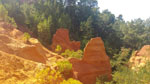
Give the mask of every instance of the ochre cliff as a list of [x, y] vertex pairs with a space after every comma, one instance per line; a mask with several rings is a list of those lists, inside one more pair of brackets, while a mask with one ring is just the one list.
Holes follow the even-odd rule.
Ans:
[[71, 62], [73, 66], [73, 70], [74, 78], [78, 79], [79, 80], [85, 84], [95, 84], [96, 80], [96, 77], [101, 76], [107, 76], [109, 81], [110, 79], [111, 81], [111, 67], [109, 58], [106, 53], [105, 50], [103, 40], [102, 42], [101, 38], [97, 37], [98, 38], [93, 38], [89, 41], [84, 50], [84, 55], [82, 60], [79, 60], [74, 58], [70, 59], [70, 63]]
[[62, 48], [62, 52], [63, 52], [67, 49], [76, 51], [80, 49], [80, 42], [78, 41], [70, 41], [69, 36], [69, 31], [67, 29], [63, 29], [61, 28], [56, 31], [56, 34], [53, 35], [52, 43], [51, 46], [51, 50], [54, 51], [55, 51], [57, 45], [60, 45]]
[[[51, 66], [54, 62], [55, 61], [58, 59], [62, 59], [62, 56], [60, 56], [50, 51], [43, 46], [37, 39], [33, 38], [28, 39], [28, 43], [27, 43], [22, 40], [23, 36], [23, 32], [22, 32], [8, 24], [0, 23], [0, 61], [0, 84], [34, 84], [35, 80], [34, 81], [35, 71], [37, 69], [39, 69], [46, 66]], [[52, 60], [55, 59], [56, 59], [56, 60]]]
[[[0, 73], [0, 84], [34, 84], [35, 80], [33, 76], [35, 75], [35, 70], [46, 66], [50, 66], [51, 68], [55, 68], [50, 65], [56, 64], [54, 63], [59, 60], [63, 60], [65, 59], [61, 56], [51, 51], [50, 51], [41, 44], [37, 39], [33, 38], [28, 39], [26, 43], [22, 38], [24, 37], [23, 32], [22, 32], [8, 24], [7, 25], [0, 22]], [[111, 68], [109, 58], [106, 53], [105, 51], [104, 44], [100, 37], [96, 37], [98, 38], [93, 38], [89, 41], [84, 50], [84, 55], [82, 59], [81, 60], [73, 58], [69, 60], [72, 64], [73, 68], [72, 69], [74, 78], [79, 80], [85, 84], [95, 84], [96, 78], [98, 76], [107, 76], [109, 81], [111, 78]], [[63, 48], [62, 52], [68, 49], [76, 51], [76, 50], [80, 49], [80, 42], [72, 41], [71, 42], [69, 38], [69, 34], [68, 30], [64, 29], [58, 29], [56, 33], [53, 37], [51, 48], [54, 52], [57, 45], [59, 45]]]

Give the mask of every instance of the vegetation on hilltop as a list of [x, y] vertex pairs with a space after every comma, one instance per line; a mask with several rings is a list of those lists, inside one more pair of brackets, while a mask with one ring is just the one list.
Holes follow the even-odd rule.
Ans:
[[[37, 1], [31, 0], [0, 0], [1, 6], [5, 7], [0, 9], [4, 9], [8, 11], [8, 15], [10, 17], [14, 18], [15, 22], [20, 25], [27, 26], [39, 39], [45, 46], [49, 45], [51, 42], [52, 37], [58, 28], [67, 28], [70, 32], [70, 36], [72, 40], [78, 40], [82, 42], [82, 46], [81, 44], [82, 49], [83, 49], [85, 45], [90, 38], [99, 36], [103, 38], [106, 48], [107, 52], [111, 58], [114, 54], [118, 53], [121, 48], [122, 47], [134, 49], [138, 49], [142, 46], [149, 43], [150, 39], [148, 30], [149, 31], [150, 30], [149, 19], [146, 20], [136, 19], [130, 22], [125, 22], [122, 15], [117, 16], [117, 17], [108, 10], [104, 10], [103, 12], [98, 11], [100, 10], [97, 4], [98, 4], [97, 0], [35, 0]], [[3, 15], [7, 15], [7, 14], [0, 14]], [[4, 13], [6, 12], [2, 12], [0, 13]]]

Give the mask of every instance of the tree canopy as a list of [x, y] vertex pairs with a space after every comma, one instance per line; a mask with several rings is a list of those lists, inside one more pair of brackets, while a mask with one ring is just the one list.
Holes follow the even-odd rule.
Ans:
[[109, 11], [110, 10], [105, 10], [101, 12], [98, 6], [98, 1], [96, 0], [35, 0], [0, 0], [1, 5], [3, 5], [4, 9], [8, 12], [8, 16], [14, 19], [17, 25], [20, 25], [28, 27], [28, 29], [32, 31], [37, 38], [46, 46], [51, 44], [52, 37], [58, 28], [65, 28], [69, 30], [70, 34], [71, 40], [76, 40], [81, 41], [81, 48], [83, 49], [88, 40], [93, 37], [101, 37], [104, 41], [107, 52], [109, 56], [113, 56], [113, 54], [119, 52], [120, 48], [122, 47], [134, 49], [138, 49], [142, 46], [146, 44], [150, 44], [149, 29], [150, 31], [150, 18], [149, 18], [145, 21], [141, 19], [136, 19], [129, 22], [124, 21], [123, 17], [122, 15], [116, 16]]

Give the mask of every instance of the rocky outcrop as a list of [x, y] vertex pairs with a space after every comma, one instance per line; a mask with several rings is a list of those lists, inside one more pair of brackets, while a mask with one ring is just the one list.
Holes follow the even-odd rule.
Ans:
[[20, 57], [22, 57], [26, 59], [38, 62], [45, 63], [46, 63], [46, 56], [42, 53], [39, 51], [38, 47], [34, 45], [30, 45], [22, 43], [21, 42], [10, 37], [6, 35], [0, 34], [0, 45], [1, 43], [0, 48], [0, 50], [7, 53], [16, 55]]
[[142, 49], [138, 51], [135, 51], [132, 55], [129, 61], [129, 66], [133, 69], [138, 69], [136, 68], [144, 66], [149, 60], [150, 62], [150, 45], [144, 45], [146, 46], [142, 47]]
[[45, 66], [40, 63], [35, 62], [23, 59], [23, 58], [10, 54], [6, 53], [2, 51], [0, 51], [0, 61], [1, 59], [0, 64], [0, 84], [34, 84], [35, 80], [31, 79], [35, 76], [35, 70], [41, 67], [43, 67]]
[[67, 49], [76, 51], [80, 49], [80, 42], [76, 41], [78, 42], [74, 41], [70, 41], [69, 36], [69, 31], [66, 29], [59, 29], [56, 31], [56, 35], [55, 33], [52, 40], [51, 50], [54, 51], [55, 51], [57, 45], [60, 45], [62, 48], [62, 52], [63, 52]]
[[3, 34], [15, 39], [19, 40], [20, 39], [23, 37], [23, 32], [22, 32], [8, 24], [3, 23], [2, 25], [0, 22], [0, 34]]
[[[37, 39], [33, 38], [28, 39], [28, 42], [26, 43], [22, 40], [23, 36], [22, 32], [12, 27], [13, 28], [6, 28], [9, 26], [5, 26], [5, 28], [2, 27], [0, 22], [0, 71], [0, 84], [34, 84], [35, 80], [33, 76], [35, 75], [35, 70], [47, 66], [51, 66], [49, 67], [53, 68], [51, 65], [53, 65], [54, 63], [54, 69], [55, 67], [56, 63], [59, 59], [63, 60], [63, 57], [52, 52], [45, 48]], [[99, 37], [91, 39], [84, 50], [84, 55], [82, 60], [79, 60], [74, 58], [70, 59], [71, 64], [72, 62], [73, 68], [73, 77], [77, 79], [78, 79], [85, 84], [95, 84], [96, 77], [99, 76], [107, 76], [109, 80], [110, 78], [111, 80], [111, 67], [109, 62], [109, 58], [106, 54], [103, 41]], [[70, 41], [69, 37], [69, 33], [68, 30], [64, 29], [59, 29], [54, 36], [52, 45], [51, 47], [53, 51], [56, 47], [58, 45], [62, 46], [64, 52], [65, 49], [76, 50], [80, 49], [80, 42]]]
[[23, 33], [17, 29], [16, 29], [12, 27], [8, 28], [10, 27], [6, 25], [5, 28], [1, 25], [4, 25], [0, 23], [0, 61], [0, 84], [34, 84], [35, 80], [34, 78], [36, 70], [46, 66], [50, 66], [52, 68], [51, 64], [55, 64], [56, 61], [60, 59], [64, 59], [62, 57], [50, 51], [43, 46], [37, 39], [33, 38], [28, 39], [28, 43], [24, 43], [26, 42], [22, 41], [23, 35]]
[[107, 76], [109, 81], [111, 78], [111, 67], [109, 58], [106, 53], [105, 50], [103, 40], [102, 42], [101, 38], [97, 37], [98, 38], [93, 38], [89, 41], [84, 50], [84, 55], [82, 60], [79, 60], [74, 58], [70, 59], [71, 64], [72, 62], [73, 70], [74, 78], [78, 79], [79, 80], [85, 84], [95, 84], [96, 80], [96, 77], [101, 76]]
[[16, 55], [20, 57], [22, 57], [26, 59], [42, 63], [46, 63], [47, 58], [54, 56], [59, 57], [57, 58], [61, 57], [60, 58], [62, 57], [58, 55], [53, 53], [40, 44], [40, 43], [37, 39], [33, 38], [30, 38], [29, 40], [29, 44], [26, 44], [19, 40], [15, 39], [13, 38], [15, 37], [10, 36], [5, 33], [6, 34], [1, 34], [1, 31], [0, 34], [0, 50], [7, 53]]

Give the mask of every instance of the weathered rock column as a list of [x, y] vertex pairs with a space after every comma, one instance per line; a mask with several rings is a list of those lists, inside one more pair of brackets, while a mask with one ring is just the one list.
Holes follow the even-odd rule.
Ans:
[[61, 28], [56, 31], [56, 34], [53, 35], [52, 43], [51, 46], [51, 50], [54, 51], [55, 51], [56, 46], [59, 45], [62, 47], [62, 51], [60, 52], [63, 52], [67, 49], [76, 51], [80, 49], [80, 42], [78, 41], [70, 41], [69, 36], [69, 31], [66, 29]]
[[106, 53], [105, 51], [104, 44], [100, 37], [96, 37], [98, 38], [93, 38], [89, 41], [84, 50], [84, 55], [82, 60], [79, 60], [74, 58], [70, 59], [70, 63], [71, 62], [73, 66], [73, 70], [74, 78], [78, 79], [79, 80], [84, 84], [95, 84], [96, 80], [96, 77], [99, 76], [107, 76], [109, 81], [110, 79], [111, 81], [111, 67], [109, 58]]

